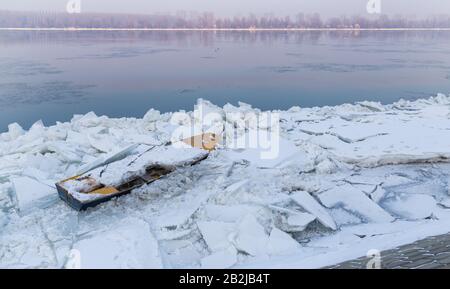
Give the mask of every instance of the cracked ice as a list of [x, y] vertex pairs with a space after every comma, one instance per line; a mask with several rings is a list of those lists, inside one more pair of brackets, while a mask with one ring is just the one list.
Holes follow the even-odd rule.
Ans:
[[[82, 212], [75, 212], [58, 199], [54, 183], [83, 171], [119, 151], [134, 145], [158, 146], [168, 143], [174, 130], [184, 126], [188, 121], [179, 113], [162, 114], [152, 109], [142, 119], [132, 118], [114, 119], [92, 113], [74, 116], [70, 122], [45, 127], [42, 122], [36, 122], [27, 132], [17, 124], [11, 124], [8, 131], [0, 135], [0, 266], [8, 268], [62, 268], [69, 262], [70, 251], [79, 250], [81, 268], [227, 268], [232, 267], [315, 268], [362, 256], [370, 249], [382, 250], [412, 242], [421, 238], [450, 231], [450, 163], [450, 97], [440, 95], [430, 98], [384, 105], [369, 102], [317, 108], [294, 108], [280, 112], [280, 158], [270, 162], [257, 159], [253, 150], [236, 150], [220, 147], [195, 166], [180, 167], [170, 174], [127, 195]], [[232, 119], [214, 118], [214, 129], [230, 126], [241, 128], [250, 113], [263, 113], [247, 105], [218, 107], [206, 101], [199, 100], [205, 108], [222, 116], [227, 112], [233, 112]], [[177, 157], [158, 155], [160, 161], [177, 163]], [[195, 119], [198, 115], [195, 111], [187, 114]], [[115, 172], [120, 175], [120, 165]]]

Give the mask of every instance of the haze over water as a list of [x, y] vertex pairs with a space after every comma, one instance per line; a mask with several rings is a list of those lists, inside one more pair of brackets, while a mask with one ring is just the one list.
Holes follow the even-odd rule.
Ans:
[[390, 31], [370, 32], [366, 31], [356, 32], [118, 32], [96, 31], [75, 32], [1, 31], [0, 39], [0, 131], [6, 131], [8, 123], [17, 122], [27, 128], [36, 120], [42, 119], [46, 125], [69, 120], [73, 115], [93, 111], [113, 117], [141, 117], [150, 107], [163, 111], [192, 110], [197, 98], [207, 99], [219, 105], [244, 101], [262, 109], [287, 109], [293, 106], [321, 106], [368, 100], [390, 103], [401, 98], [412, 99], [450, 92], [450, 32], [396, 32]]

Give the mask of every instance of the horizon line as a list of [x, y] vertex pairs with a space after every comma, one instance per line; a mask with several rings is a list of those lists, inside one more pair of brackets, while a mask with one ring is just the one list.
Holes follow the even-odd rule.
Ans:
[[305, 31], [450, 31], [450, 27], [434, 28], [363, 28], [88, 28], [78, 27], [80, 28], [72, 27], [55, 27], [51, 28], [39, 27], [32, 28], [18, 27], [0, 27], [0, 31], [246, 31], [250, 32], [267, 31], [293, 31], [291, 32], [300, 31], [298, 32]]
[[[370, 17], [377, 16], [400, 17], [404, 17], [408, 18], [410, 17], [423, 19], [431, 17], [435, 17], [446, 16], [450, 17], [450, 13], [446, 12], [432, 13], [423, 15], [415, 13], [407, 13], [403, 14], [399, 13], [377, 13], [376, 15], [370, 14], [368, 16], [366, 12], [343, 13], [338, 15], [330, 15], [317, 11], [303, 11], [301, 10], [290, 13], [283, 13], [275, 14], [271, 11], [263, 12], [248, 12], [232, 14], [228, 15], [220, 14], [214, 11], [202, 10], [181, 10], [179, 11], [164, 11], [142, 12], [134, 11], [136, 12], [104, 11], [84, 11], [81, 13], [75, 13], [76, 15], [83, 14], [87, 15], [92, 14], [114, 16], [175, 16], [176, 18], [178, 12], [183, 12], [187, 14], [203, 14], [207, 13], [214, 14], [214, 17], [219, 18], [242, 17], [252, 16], [259, 17], [269, 16], [280, 17], [294, 17], [298, 14], [302, 14], [310, 16], [316, 14], [327, 19], [339, 17]], [[4, 12], [9, 13], [18, 13], [41, 14], [65, 14], [74, 15], [63, 10], [20, 10], [0, 9], [0, 13]]]

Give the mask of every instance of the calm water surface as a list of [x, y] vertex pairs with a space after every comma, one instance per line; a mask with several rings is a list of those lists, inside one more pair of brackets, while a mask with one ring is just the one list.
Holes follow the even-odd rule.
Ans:
[[202, 32], [23, 32], [3, 31], [0, 35], [0, 131], [6, 131], [8, 123], [17, 122], [27, 128], [36, 120], [42, 119], [46, 125], [69, 120], [72, 115], [91, 111], [113, 117], [130, 116], [141, 117], [151, 106], [163, 112], [182, 109], [192, 110], [197, 98], [207, 99], [219, 105], [241, 101], [263, 109], [286, 109], [292, 106], [315, 106], [332, 105], [363, 100], [371, 100], [389, 103], [402, 98], [410, 99], [442, 93], [450, 93], [450, 32]]

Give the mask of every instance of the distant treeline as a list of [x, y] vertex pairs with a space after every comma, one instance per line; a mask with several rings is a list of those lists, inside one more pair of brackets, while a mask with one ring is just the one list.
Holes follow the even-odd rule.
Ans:
[[212, 13], [191, 13], [179, 12], [174, 15], [99, 14], [91, 13], [70, 14], [66, 13], [49, 13], [0, 11], [0, 28], [7, 28], [124, 28], [209, 28], [228, 29], [271, 28], [275, 29], [304, 28], [450, 28], [450, 15], [444, 15], [421, 18], [398, 16], [392, 17], [381, 15], [367, 17], [357, 16], [345, 16], [322, 19], [319, 14], [309, 14], [299, 13], [294, 17], [282, 17], [271, 15], [259, 16], [251, 15], [247, 16], [223, 17], [217, 17]]

